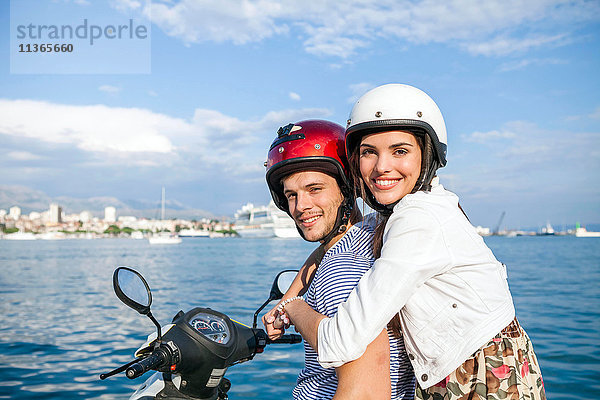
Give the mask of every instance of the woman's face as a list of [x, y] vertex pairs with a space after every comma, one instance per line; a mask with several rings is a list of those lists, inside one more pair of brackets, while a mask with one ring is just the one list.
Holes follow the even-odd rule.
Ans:
[[385, 205], [396, 202], [412, 191], [420, 175], [421, 167], [421, 151], [416, 139], [412, 134], [402, 131], [388, 131], [365, 136], [361, 142], [359, 152], [360, 173], [364, 182], [379, 203]]

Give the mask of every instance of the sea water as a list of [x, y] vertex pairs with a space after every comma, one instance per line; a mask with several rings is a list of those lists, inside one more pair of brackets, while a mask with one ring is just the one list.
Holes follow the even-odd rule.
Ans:
[[[144, 240], [120, 239], [44, 241], [0, 241], [0, 399], [127, 399], [149, 374], [131, 381], [122, 374], [100, 381], [99, 375], [131, 360], [135, 350], [155, 329], [150, 320], [121, 304], [112, 290], [112, 273], [116, 266], [127, 265], [139, 270], [147, 279], [153, 294], [153, 314], [164, 325], [178, 312], [200, 306], [218, 310], [243, 323], [250, 324], [255, 310], [267, 298], [274, 276], [281, 270], [298, 268], [315, 245], [296, 239], [283, 239], [189, 238], [179, 245], [151, 246]], [[510, 284], [520, 322], [532, 339], [540, 362], [549, 400], [600, 398], [600, 239], [567, 237], [489, 237], [486, 241], [498, 258], [508, 266]], [[232, 382], [230, 399], [289, 399], [297, 375], [303, 364], [303, 345], [270, 345], [252, 361], [231, 367], [226, 375]]]

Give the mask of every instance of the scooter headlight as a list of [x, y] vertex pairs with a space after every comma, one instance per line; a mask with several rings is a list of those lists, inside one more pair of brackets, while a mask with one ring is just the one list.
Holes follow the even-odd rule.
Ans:
[[192, 317], [189, 323], [194, 330], [208, 338], [214, 342], [225, 345], [229, 342], [231, 336], [229, 328], [225, 320], [219, 316], [200, 312]]

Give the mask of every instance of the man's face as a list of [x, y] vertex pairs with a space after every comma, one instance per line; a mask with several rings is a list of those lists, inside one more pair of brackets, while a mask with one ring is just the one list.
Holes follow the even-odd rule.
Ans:
[[323, 240], [328, 233], [334, 228], [338, 214], [338, 210], [344, 199], [336, 179], [324, 173], [313, 171], [305, 171], [292, 174], [283, 179], [284, 194], [287, 199], [290, 213], [296, 224], [302, 232], [306, 240], [313, 242]]

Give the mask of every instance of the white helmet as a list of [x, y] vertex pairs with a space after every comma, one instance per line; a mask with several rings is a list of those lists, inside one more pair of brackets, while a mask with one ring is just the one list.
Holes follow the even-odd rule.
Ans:
[[345, 143], [348, 157], [359, 139], [366, 134], [384, 130], [399, 129], [413, 132], [417, 131], [423, 132], [429, 135], [436, 153], [440, 168], [446, 165], [447, 137], [446, 128], [443, 117], [436, 103], [424, 92], [412, 86], [401, 84], [387, 84], [373, 89], [361, 96], [354, 106], [347, 122]]

